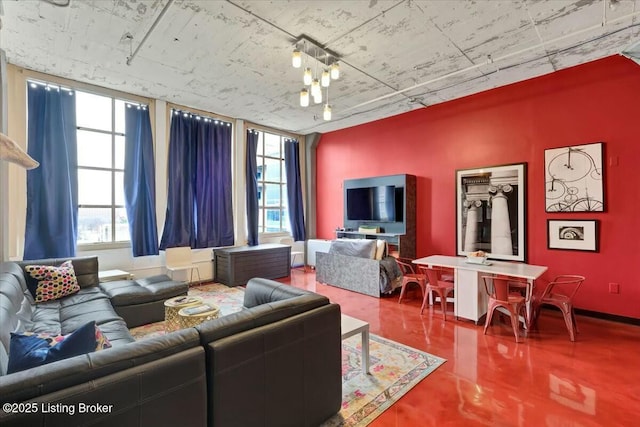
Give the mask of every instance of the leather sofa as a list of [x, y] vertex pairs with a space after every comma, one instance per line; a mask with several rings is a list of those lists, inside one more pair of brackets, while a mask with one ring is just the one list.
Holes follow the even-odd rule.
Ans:
[[[124, 320], [116, 313], [107, 296], [99, 287], [97, 257], [71, 259], [81, 291], [58, 300], [35, 304], [27, 288], [23, 263], [5, 263], [0, 266], [0, 400], [4, 404], [0, 414], [0, 423], [3, 427], [14, 426], [96, 425], [115, 426], [171, 425], [206, 426], [206, 375], [204, 351], [197, 332], [193, 329], [182, 330], [156, 338], [136, 342], [131, 335]], [[6, 375], [11, 331], [27, 331], [69, 334], [92, 319], [110, 342], [111, 348], [70, 358]], [[37, 260], [28, 263], [58, 265], [65, 260]], [[81, 404], [101, 406], [79, 408]], [[14, 404], [5, 408], [4, 403]]]
[[316, 426], [339, 411], [341, 399], [341, 365], [340, 308], [322, 296], [266, 279], [253, 279], [247, 284], [244, 303], [245, 309], [240, 312], [159, 337], [136, 341], [131, 336], [123, 319], [117, 315], [107, 295], [98, 285], [98, 258], [72, 259], [81, 288], [77, 294], [52, 302], [33, 304], [26, 286], [23, 267], [16, 263], [0, 264], [0, 366], [6, 366], [10, 332], [31, 327], [42, 331], [57, 324], [65, 335], [82, 325], [85, 319], [94, 320], [112, 344], [111, 348], [70, 358], [23, 371], [0, 375], [0, 426], [72, 426], [76, 425], [129, 426], [167, 425], [194, 426]]
[[329, 302], [326, 297], [267, 279], [253, 278], [247, 282], [242, 311], [207, 322], [196, 327], [206, 352], [209, 422], [209, 426], [279, 426], [306, 427], [316, 426], [339, 411], [342, 399], [340, 306]]

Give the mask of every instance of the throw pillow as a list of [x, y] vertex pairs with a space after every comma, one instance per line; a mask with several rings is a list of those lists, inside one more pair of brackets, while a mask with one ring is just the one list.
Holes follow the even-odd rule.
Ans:
[[387, 252], [387, 242], [384, 240], [378, 239], [376, 242], [376, 252], [375, 259], [377, 260], [381, 260], [386, 256]]
[[52, 347], [48, 340], [40, 338], [36, 335], [27, 335], [11, 333], [7, 374], [13, 373], [61, 360], [83, 354], [85, 354], [95, 351], [96, 345], [95, 321], [91, 321], [67, 336], [61, 342], [55, 343]]
[[[24, 332], [23, 335], [28, 336], [34, 336], [42, 340], [44, 340], [52, 347], [62, 342], [69, 337], [73, 335], [73, 333], [65, 335], [47, 333], [45, 332], [38, 333], [32, 332]], [[97, 325], [95, 325], [95, 351], [103, 350], [112, 347], [110, 342]]]
[[25, 266], [25, 270], [29, 275], [27, 278], [27, 286], [34, 298], [35, 303], [46, 302], [44, 301], [55, 300], [70, 295], [79, 291], [80, 289], [73, 267], [72, 260], [67, 260], [59, 266], [39, 265], [29, 265]]

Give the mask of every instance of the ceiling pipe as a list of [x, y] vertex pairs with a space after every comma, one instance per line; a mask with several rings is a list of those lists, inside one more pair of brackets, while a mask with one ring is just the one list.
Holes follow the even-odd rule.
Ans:
[[[397, 95], [401, 95], [407, 92], [421, 87], [430, 84], [452, 77], [486, 66], [486, 63], [483, 62], [466, 68], [452, 72], [436, 78], [399, 90], [390, 93], [341, 110], [342, 113], [356, 109]], [[534, 45], [499, 57], [493, 58], [493, 62], [497, 62], [533, 50], [544, 47], [547, 45], [575, 36], [579, 34], [597, 29], [602, 28], [602, 22], [589, 27]], [[611, 20], [606, 23], [611, 24], [639, 15], [640, 12], [635, 12]]]
[[126, 65], [130, 66], [132, 61], [136, 56], [141, 48], [144, 44], [150, 35], [154, 30], [165, 14], [174, 1], [175, 0], [169, 0], [160, 13], [152, 25], [144, 36], [140, 43], [132, 54], [128, 57], [126, 61]]

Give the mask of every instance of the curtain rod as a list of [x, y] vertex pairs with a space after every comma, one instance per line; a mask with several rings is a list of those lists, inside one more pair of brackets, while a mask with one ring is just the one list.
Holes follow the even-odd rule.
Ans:
[[222, 119], [202, 114], [194, 113], [188, 110], [184, 110], [175, 108], [171, 108], [172, 115], [183, 114], [192, 116], [198, 118], [204, 118], [205, 120], [209, 120], [226, 124], [230, 127], [233, 123]]

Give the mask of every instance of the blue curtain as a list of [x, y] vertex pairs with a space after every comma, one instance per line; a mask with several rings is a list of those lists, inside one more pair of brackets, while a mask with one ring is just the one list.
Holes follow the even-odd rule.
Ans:
[[168, 162], [168, 196], [165, 223], [160, 245], [160, 249], [171, 247], [188, 246], [193, 247], [195, 244], [194, 197], [193, 184], [195, 152], [193, 145], [193, 122], [188, 114], [183, 114], [175, 112], [171, 117]]
[[149, 111], [145, 108], [133, 106], [129, 104], [125, 110], [125, 155], [124, 186], [125, 204], [127, 213], [133, 256], [159, 255], [156, 214], [155, 209], [156, 204], [155, 193], [155, 174], [153, 144]]
[[76, 255], [78, 207], [77, 148], [75, 95], [71, 92], [43, 86], [28, 84], [28, 154], [40, 163], [40, 167], [27, 171], [27, 201], [24, 260], [47, 258], [68, 258]]
[[258, 195], [257, 182], [257, 146], [259, 134], [252, 130], [247, 130], [246, 163], [246, 206], [247, 214], [248, 246], [254, 246], [259, 244], [259, 217]]
[[175, 112], [172, 116], [169, 146], [168, 185], [168, 197], [165, 224], [159, 249], [180, 246], [188, 246], [195, 248], [229, 246], [234, 244], [232, 208], [231, 162], [232, 128], [225, 123], [216, 122], [186, 113]]
[[231, 152], [232, 142], [232, 128], [228, 123], [203, 119], [196, 121], [195, 156], [195, 187], [196, 213], [195, 217], [196, 229], [195, 248], [203, 248], [234, 245], [232, 198]]
[[302, 241], [306, 239], [302, 193], [302, 188], [300, 170], [299, 141], [287, 139], [284, 143], [285, 163], [285, 167], [287, 182], [287, 192], [289, 216], [292, 234], [295, 241]]

